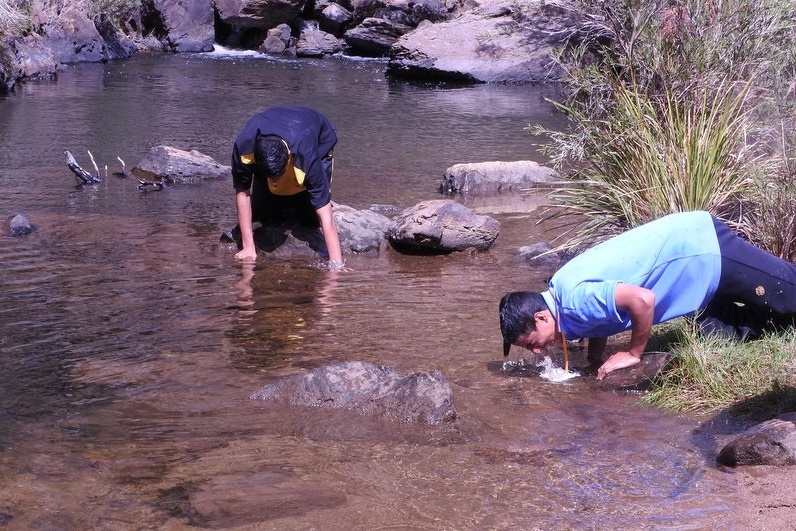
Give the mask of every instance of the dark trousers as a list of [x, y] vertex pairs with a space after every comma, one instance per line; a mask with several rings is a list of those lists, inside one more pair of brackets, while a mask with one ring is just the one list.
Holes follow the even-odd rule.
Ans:
[[796, 266], [769, 253], [740, 238], [722, 222], [713, 217], [714, 225], [718, 239], [721, 256], [721, 274], [717, 292], [698, 318], [703, 331], [741, 339], [755, 339], [767, 332], [793, 325], [796, 317]]

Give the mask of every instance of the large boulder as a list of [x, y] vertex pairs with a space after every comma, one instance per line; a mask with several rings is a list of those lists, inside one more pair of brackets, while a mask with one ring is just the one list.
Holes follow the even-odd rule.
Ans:
[[252, 399], [283, 401], [296, 406], [313, 407], [327, 407], [351, 410], [359, 413], [380, 416], [401, 421], [413, 421], [429, 424], [436, 424], [456, 419], [450, 384], [440, 371], [402, 374], [390, 367], [377, 365], [367, 362], [353, 361], [326, 366], [283, 378], [262, 388], [251, 395]]
[[359, 54], [370, 56], [381, 56], [386, 54], [397, 41], [399, 37], [412, 29], [410, 26], [384, 19], [372, 17], [364, 20], [357, 26], [345, 32], [344, 37], [346, 44]]
[[213, 3], [221, 21], [231, 26], [250, 27], [255, 27], [267, 29], [274, 27], [282, 23], [292, 24], [300, 14], [305, 4], [304, 0], [214, 0]]
[[178, 52], [205, 52], [212, 51], [215, 37], [214, 30], [214, 13], [211, 0], [193, 0], [189, 2], [182, 0], [152, 0], [150, 5], [154, 13], [150, 14], [150, 19], [159, 19], [158, 32], [164, 35], [161, 39], [164, 50]]
[[391, 224], [388, 231], [388, 238], [392, 246], [398, 251], [412, 253], [446, 253], [468, 249], [485, 250], [489, 248], [498, 236], [500, 229], [500, 222], [488, 216], [478, 215], [468, 208], [452, 200], [432, 200], [420, 203], [403, 211]]
[[422, 23], [415, 30], [400, 37], [389, 53], [388, 73], [396, 76], [474, 82], [541, 82], [559, 80], [563, 72], [550, 55], [556, 47], [563, 47], [580, 17], [560, 4], [537, 0], [520, 3], [509, 0], [500, 0], [491, 2], [474, 2], [475, 8], [463, 11], [450, 20], [434, 24]]
[[764, 465], [787, 466], [796, 465], [796, 412], [782, 414], [778, 417], [754, 426], [723, 447], [716, 460], [720, 464], [733, 467], [743, 465]]
[[167, 184], [189, 184], [211, 179], [222, 179], [231, 175], [231, 168], [219, 163], [212, 158], [195, 150], [187, 151], [163, 145], [152, 147], [132, 171], [135, 176], [146, 181], [157, 181]]
[[532, 160], [507, 162], [503, 161], [455, 164], [445, 171], [439, 189], [442, 194], [454, 194], [485, 195], [506, 192], [518, 192], [541, 186], [549, 186], [557, 180], [558, 174], [554, 169], [540, 165]]

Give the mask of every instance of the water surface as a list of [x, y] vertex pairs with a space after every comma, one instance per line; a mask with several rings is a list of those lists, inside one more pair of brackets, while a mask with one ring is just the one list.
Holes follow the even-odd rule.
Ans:
[[[560, 383], [503, 375], [496, 303], [506, 290], [541, 289], [549, 273], [514, 261], [516, 247], [545, 239], [538, 226], [538, 195], [474, 205], [502, 222], [501, 235], [490, 251], [433, 257], [403, 256], [391, 251], [348, 258], [349, 272], [324, 272], [309, 261], [260, 258], [254, 267], [241, 266], [218, 240], [219, 232], [236, 224], [231, 180], [141, 192], [133, 181], [111, 176], [97, 186], [77, 186], [62, 153], [68, 149], [90, 170], [89, 150], [101, 168], [132, 167], [155, 144], [198, 150], [228, 164], [233, 138], [251, 114], [276, 104], [309, 105], [327, 114], [339, 132], [333, 200], [359, 208], [383, 203], [403, 208], [435, 197], [442, 172], [453, 163], [544, 158], [525, 125], [564, 126], [547, 99], [557, 96], [553, 88], [520, 86], [447, 86], [396, 82], [383, 77], [384, 63], [364, 61], [277, 61], [258, 57], [207, 55], [140, 56], [126, 62], [68, 67], [55, 82], [29, 83], [0, 100], [0, 213], [24, 213], [37, 227], [36, 233], [19, 239], [0, 234], [0, 460], [0, 523], [11, 529], [177, 529], [181, 528], [304, 529], [690, 529], [732, 527], [733, 478], [714, 469], [715, 440], [695, 434], [701, 420], [640, 407], [637, 396], [606, 392], [588, 375]], [[442, 428], [403, 424], [333, 410], [296, 408], [250, 400], [249, 394], [274, 378], [336, 361], [365, 360], [408, 372], [440, 369], [451, 383], [459, 420]], [[584, 369], [583, 352], [572, 350], [574, 368]]]

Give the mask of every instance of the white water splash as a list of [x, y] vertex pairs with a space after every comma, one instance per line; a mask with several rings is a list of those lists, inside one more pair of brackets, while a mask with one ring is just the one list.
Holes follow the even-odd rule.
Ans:
[[537, 362], [536, 367], [542, 367], [543, 369], [540, 373], [540, 377], [552, 382], [562, 382], [580, 376], [580, 373], [576, 371], [568, 371], [563, 368], [554, 366], [552, 359], [546, 356], [541, 361]]

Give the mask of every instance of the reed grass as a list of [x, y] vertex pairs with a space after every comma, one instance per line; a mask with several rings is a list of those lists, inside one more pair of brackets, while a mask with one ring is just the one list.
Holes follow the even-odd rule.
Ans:
[[[753, 203], [770, 198], [757, 192], [772, 187], [772, 175], [795, 175], [783, 169], [794, 160], [796, 104], [792, 95], [796, 85], [796, 11], [791, 4], [766, 0], [751, 5], [745, 0], [725, 0], [721, 2], [644, 0], [608, 0], [600, 3], [580, 2], [586, 20], [578, 36], [579, 46], [559, 52], [558, 59], [567, 75], [564, 101], [554, 103], [572, 119], [566, 131], [550, 131], [529, 124], [528, 131], [549, 137], [545, 150], [555, 167], [572, 178], [572, 186], [551, 195], [550, 216], [568, 228], [557, 241], [557, 251], [583, 248], [629, 228], [673, 212], [698, 209], [711, 211], [744, 234], [774, 235], [780, 226], [765, 227], [766, 219], [792, 217], [787, 202], [771, 203], [765, 216], [754, 214]], [[790, 193], [780, 178], [778, 190]]]

